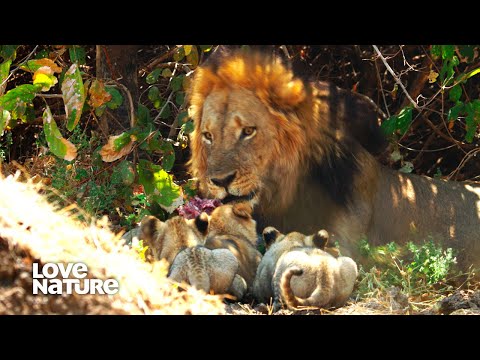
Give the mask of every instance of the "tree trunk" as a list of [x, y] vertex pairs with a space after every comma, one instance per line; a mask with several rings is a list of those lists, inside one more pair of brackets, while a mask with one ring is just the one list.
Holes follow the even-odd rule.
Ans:
[[[137, 52], [140, 45], [96, 45], [96, 76], [100, 79], [113, 79], [124, 85], [130, 93], [135, 106], [138, 102], [139, 98]], [[122, 105], [114, 111], [107, 109], [104, 114], [99, 120], [99, 126], [104, 135], [115, 135], [127, 130], [131, 127], [131, 121], [130, 116], [131, 110], [128, 98], [122, 89], [119, 89], [124, 97], [124, 101]]]

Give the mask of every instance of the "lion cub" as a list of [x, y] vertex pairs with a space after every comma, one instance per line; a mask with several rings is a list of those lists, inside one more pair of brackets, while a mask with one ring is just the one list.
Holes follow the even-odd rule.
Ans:
[[207, 293], [224, 294], [228, 293], [233, 295], [238, 299], [242, 298], [246, 290], [247, 285], [244, 279], [237, 274], [239, 267], [237, 259], [231, 252], [225, 249], [217, 249], [211, 250], [199, 245], [194, 247], [190, 247], [183, 250], [176, 256], [170, 270], [169, 278], [174, 281], [187, 283]]
[[269, 227], [264, 230], [264, 240], [269, 247], [259, 266], [253, 287], [254, 295], [258, 301], [265, 302], [273, 295], [274, 301], [274, 311], [279, 310], [283, 304], [290, 308], [294, 308], [298, 306], [337, 307], [342, 306], [351, 294], [358, 273], [356, 264], [351, 258], [339, 256], [335, 257], [324, 250], [328, 241], [328, 234], [324, 229], [313, 235], [308, 236], [295, 232], [285, 235], [279, 233], [276, 229]]
[[248, 289], [252, 287], [257, 268], [261, 260], [262, 256], [256, 247], [257, 239], [256, 226], [256, 222], [252, 217], [252, 208], [250, 204], [246, 203], [236, 203], [219, 206], [215, 209], [209, 217], [208, 228], [208, 234], [205, 243], [205, 247], [209, 249], [227, 249], [237, 258], [239, 265], [238, 273], [246, 281]]
[[166, 259], [171, 266], [175, 257], [182, 249], [204, 244], [208, 226], [208, 217], [206, 213], [203, 213], [195, 219], [188, 220], [182, 217], [178, 216], [171, 218], [164, 222], [153, 216], [147, 216], [142, 219], [139, 230], [139, 239], [143, 240], [145, 246], [148, 246], [146, 257], [155, 260]]

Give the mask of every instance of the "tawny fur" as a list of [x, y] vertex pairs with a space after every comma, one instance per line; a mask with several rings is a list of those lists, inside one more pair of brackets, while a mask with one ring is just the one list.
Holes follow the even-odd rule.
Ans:
[[278, 310], [284, 304], [289, 308], [296, 308], [300, 306], [309, 306], [329, 308], [343, 306], [352, 292], [358, 272], [356, 263], [350, 258], [341, 256], [337, 258], [318, 248], [302, 247], [283, 254], [278, 261], [273, 276], [274, 302], [274, 310]]
[[[179, 216], [174, 217], [164, 222], [153, 216], [148, 216], [141, 220], [139, 235], [139, 239], [144, 241], [143, 245], [148, 247], [146, 255], [154, 260], [166, 259], [171, 266], [176, 255], [185, 248], [191, 247], [204, 244], [206, 234], [199, 230], [194, 219], [188, 220]], [[201, 215], [206, 217], [206, 214]]]
[[254, 279], [257, 268], [262, 256], [256, 248], [257, 237], [256, 228], [256, 223], [252, 216], [252, 209], [250, 205], [246, 203], [238, 203], [231, 205], [224, 205], [215, 209], [209, 217], [208, 234], [205, 243], [205, 247], [211, 249], [227, 249], [237, 258], [239, 265], [238, 273], [246, 282], [249, 288], [251, 287]]
[[[325, 227], [341, 241], [341, 252], [352, 256], [357, 252], [359, 239], [366, 235], [369, 242], [376, 245], [392, 242], [403, 243], [410, 240], [420, 242], [431, 236], [436, 241], [459, 252], [457, 259], [463, 270], [472, 265], [480, 267], [480, 185], [445, 181], [393, 171], [380, 165], [368, 150], [368, 130], [378, 131], [378, 125], [366, 124], [362, 129], [363, 113], [352, 113], [347, 101], [340, 102], [341, 92], [329, 84], [303, 82], [278, 60], [255, 52], [234, 52], [214, 65], [200, 66], [189, 93], [191, 115], [195, 123], [195, 129], [191, 136], [192, 155], [189, 165], [191, 173], [199, 179], [199, 187], [202, 195], [222, 199], [232, 196], [245, 196], [249, 198], [259, 216], [266, 224], [275, 226], [286, 232], [297, 230], [311, 232], [320, 227]], [[215, 185], [211, 179], [223, 179], [233, 175], [233, 180], [224, 187]], [[243, 135], [246, 128], [256, 129], [251, 137]]]
[[267, 250], [262, 259], [257, 269], [253, 285], [253, 294], [257, 301], [265, 303], [269, 302], [270, 298], [273, 298], [273, 292], [272, 281], [276, 268], [278, 260], [285, 254], [295, 249], [306, 247], [316, 247], [314, 237], [323, 236], [323, 232], [317, 232], [316, 234], [307, 236], [298, 232], [292, 232], [286, 235], [282, 234], [272, 227], [268, 227], [263, 232], [263, 236], [267, 246]]
[[187, 283], [207, 293], [222, 294], [229, 294], [233, 295], [238, 299], [242, 298], [246, 290], [246, 283], [238, 274], [239, 265], [235, 256], [229, 251], [225, 249], [220, 249], [210, 250], [202, 246], [197, 246], [184, 249], [176, 256], [170, 270], [169, 278], [174, 281]]

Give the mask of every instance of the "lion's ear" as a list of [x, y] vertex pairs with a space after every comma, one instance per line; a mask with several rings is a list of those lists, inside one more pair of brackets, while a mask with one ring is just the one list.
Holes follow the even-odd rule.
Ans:
[[205, 236], [208, 230], [209, 221], [209, 217], [206, 212], [202, 212], [200, 215], [195, 218], [195, 225], [200, 232], [201, 233]]
[[262, 235], [267, 249], [269, 248], [271, 244], [275, 242], [275, 241], [281, 234], [275, 227], [269, 226], [264, 229]]
[[325, 230], [321, 230], [314, 234], [313, 237], [313, 244], [318, 248], [323, 250], [326, 246], [328, 242], [329, 238], [329, 233]]
[[248, 219], [252, 218], [253, 209], [251, 205], [249, 203], [245, 202], [240, 202], [242, 203], [236, 203], [232, 206], [232, 210], [235, 215], [244, 218]]
[[164, 226], [164, 222], [153, 216], [147, 216], [142, 219], [140, 226], [139, 238], [143, 240], [147, 240], [147, 241], [154, 238], [155, 233], [159, 231], [162, 226]]

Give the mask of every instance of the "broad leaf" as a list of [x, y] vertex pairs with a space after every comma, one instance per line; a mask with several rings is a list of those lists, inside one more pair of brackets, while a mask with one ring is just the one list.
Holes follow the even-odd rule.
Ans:
[[49, 67], [52, 71], [52, 73], [57, 72], [55, 73], [60, 73], [62, 72], [62, 68], [58, 66], [55, 62], [48, 58], [44, 58], [40, 59], [30, 60], [20, 66], [21, 69], [34, 73], [35, 72], [39, 69], [43, 67]]
[[39, 68], [38, 68], [33, 75], [33, 84], [37, 85], [37, 84], [41, 86], [41, 90], [44, 91], [48, 91], [53, 86], [58, 83], [58, 82], [57, 78], [52, 74], [54, 74], [53, 69], [48, 66], [43, 66]]
[[185, 93], [183, 92], [177, 92], [175, 96], [175, 101], [178, 106], [182, 106], [184, 103], [185, 97]]
[[135, 177], [135, 169], [133, 165], [130, 161], [125, 160], [120, 162], [117, 166], [116, 165], [112, 174], [112, 183], [118, 183], [116, 184], [122, 183], [128, 186], [134, 183]]
[[157, 86], [153, 86], [149, 89], [148, 94], [148, 96], [149, 100], [153, 103], [160, 98], [160, 91], [158, 87]]
[[477, 131], [477, 129], [480, 124], [480, 100], [475, 100], [470, 103], [465, 104], [465, 109], [466, 115], [465, 119], [466, 123], [466, 129], [465, 140], [470, 143], [472, 142], [475, 135]]
[[[0, 89], [1, 89], [3, 85], [7, 85], [2, 83], [8, 78], [11, 64], [12, 60], [8, 60], [0, 64]], [[1, 92], [0, 94], [1, 96]]]
[[88, 104], [93, 108], [97, 108], [107, 103], [112, 99], [112, 95], [107, 91], [103, 82], [99, 80], [95, 79], [92, 83], [89, 89], [89, 99]]
[[109, 93], [111, 95], [111, 99], [106, 105], [112, 110], [117, 108], [122, 105], [123, 101], [123, 97], [119, 91], [114, 87], [110, 86], [105, 86], [105, 91]]
[[172, 72], [169, 68], [165, 68], [162, 72], [162, 77], [167, 78], [172, 77]]
[[8, 125], [8, 123], [11, 117], [10, 114], [10, 112], [6, 110], [4, 110], [0, 108], [0, 137], [2, 136], [5, 129]]
[[179, 47], [175, 53], [174, 52], [173, 59], [177, 62], [178, 62], [182, 60], [185, 56], [185, 51], [183, 46], [181, 47]]
[[184, 75], [183, 74], [173, 77], [170, 83], [170, 88], [171, 86], [172, 91], [179, 91], [182, 87]]
[[[181, 130], [186, 134], [189, 134], [193, 132], [195, 127], [193, 121], [189, 120], [181, 126]], [[390, 135], [391, 133], [392, 135], [393, 131], [389, 133]]]
[[59, 130], [53, 117], [49, 107], [47, 106], [43, 114], [43, 120], [45, 136], [50, 150], [53, 154], [63, 159], [68, 161], [72, 161], [77, 155], [77, 150], [75, 146], [70, 142], [63, 137]]
[[163, 155], [162, 162], [162, 166], [165, 171], [170, 171], [172, 168], [174, 164], [175, 160], [175, 152], [173, 146], [170, 142], [164, 140], [160, 147], [161, 152], [162, 151]]
[[190, 63], [192, 68], [196, 68], [198, 66], [199, 60], [199, 56], [198, 51], [196, 46], [193, 46], [190, 53], [186, 56], [187, 62]]
[[183, 198], [180, 186], [176, 185], [173, 181], [173, 177], [169, 174], [160, 166], [140, 158], [138, 166], [139, 181], [143, 186], [148, 197], [160, 205], [170, 213], [174, 211], [179, 206], [183, 204]]
[[440, 57], [442, 53], [441, 46], [442, 45], [432, 45], [431, 52], [431, 53], [434, 58], [436, 58]]
[[84, 48], [79, 46], [74, 46], [70, 47], [69, 52], [70, 59], [72, 63], [77, 63], [80, 65], [85, 65], [86, 63], [86, 52]]
[[464, 104], [461, 102], [459, 102], [453, 107], [449, 110], [448, 115], [448, 120], [451, 121], [457, 120], [458, 117], [460, 113], [462, 113], [464, 110]]
[[18, 119], [25, 121], [27, 120], [29, 114], [29, 110], [33, 107], [32, 102], [37, 92], [41, 90], [41, 85], [22, 84], [16, 87], [0, 97], [0, 108], [9, 111], [13, 120]]
[[458, 45], [458, 49], [462, 57], [466, 59], [467, 62], [472, 62], [475, 56], [474, 47], [475, 46], [469, 45]]
[[151, 73], [147, 75], [146, 80], [147, 84], [151, 85], [157, 82], [159, 77], [161, 74], [161, 69], [156, 69], [151, 72]]
[[99, 153], [101, 157], [104, 162], [113, 162], [127, 155], [132, 151], [135, 140], [136, 142], [136, 137], [126, 132], [116, 136], [110, 136], [107, 144], [103, 146]]
[[65, 73], [61, 88], [64, 102], [67, 121], [67, 129], [71, 132], [75, 128], [79, 121], [81, 116], [83, 107], [86, 97], [82, 79], [77, 64], [72, 64], [66, 73]]
[[184, 50], [185, 56], [187, 56], [191, 53], [192, 49], [193, 46], [194, 48], [194, 45], [185, 45], [183, 46]]
[[138, 105], [137, 116], [137, 120], [138, 124], [146, 127], [150, 127], [153, 123], [152, 119], [150, 115], [150, 111], [148, 108], [141, 104]]
[[16, 56], [16, 50], [18, 47], [18, 45], [0, 45], [0, 57], [1, 57], [5, 60], [15, 60]]
[[199, 45], [200, 49], [204, 52], [207, 52], [211, 51], [211, 50], [213, 46], [214, 45]]
[[443, 60], [447, 59], [451, 59], [454, 55], [454, 51], [455, 49], [454, 45], [442, 45], [442, 58]]
[[460, 85], [457, 85], [450, 89], [449, 94], [449, 99], [454, 102], [456, 103], [460, 98], [462, 94], [462, 89]]

